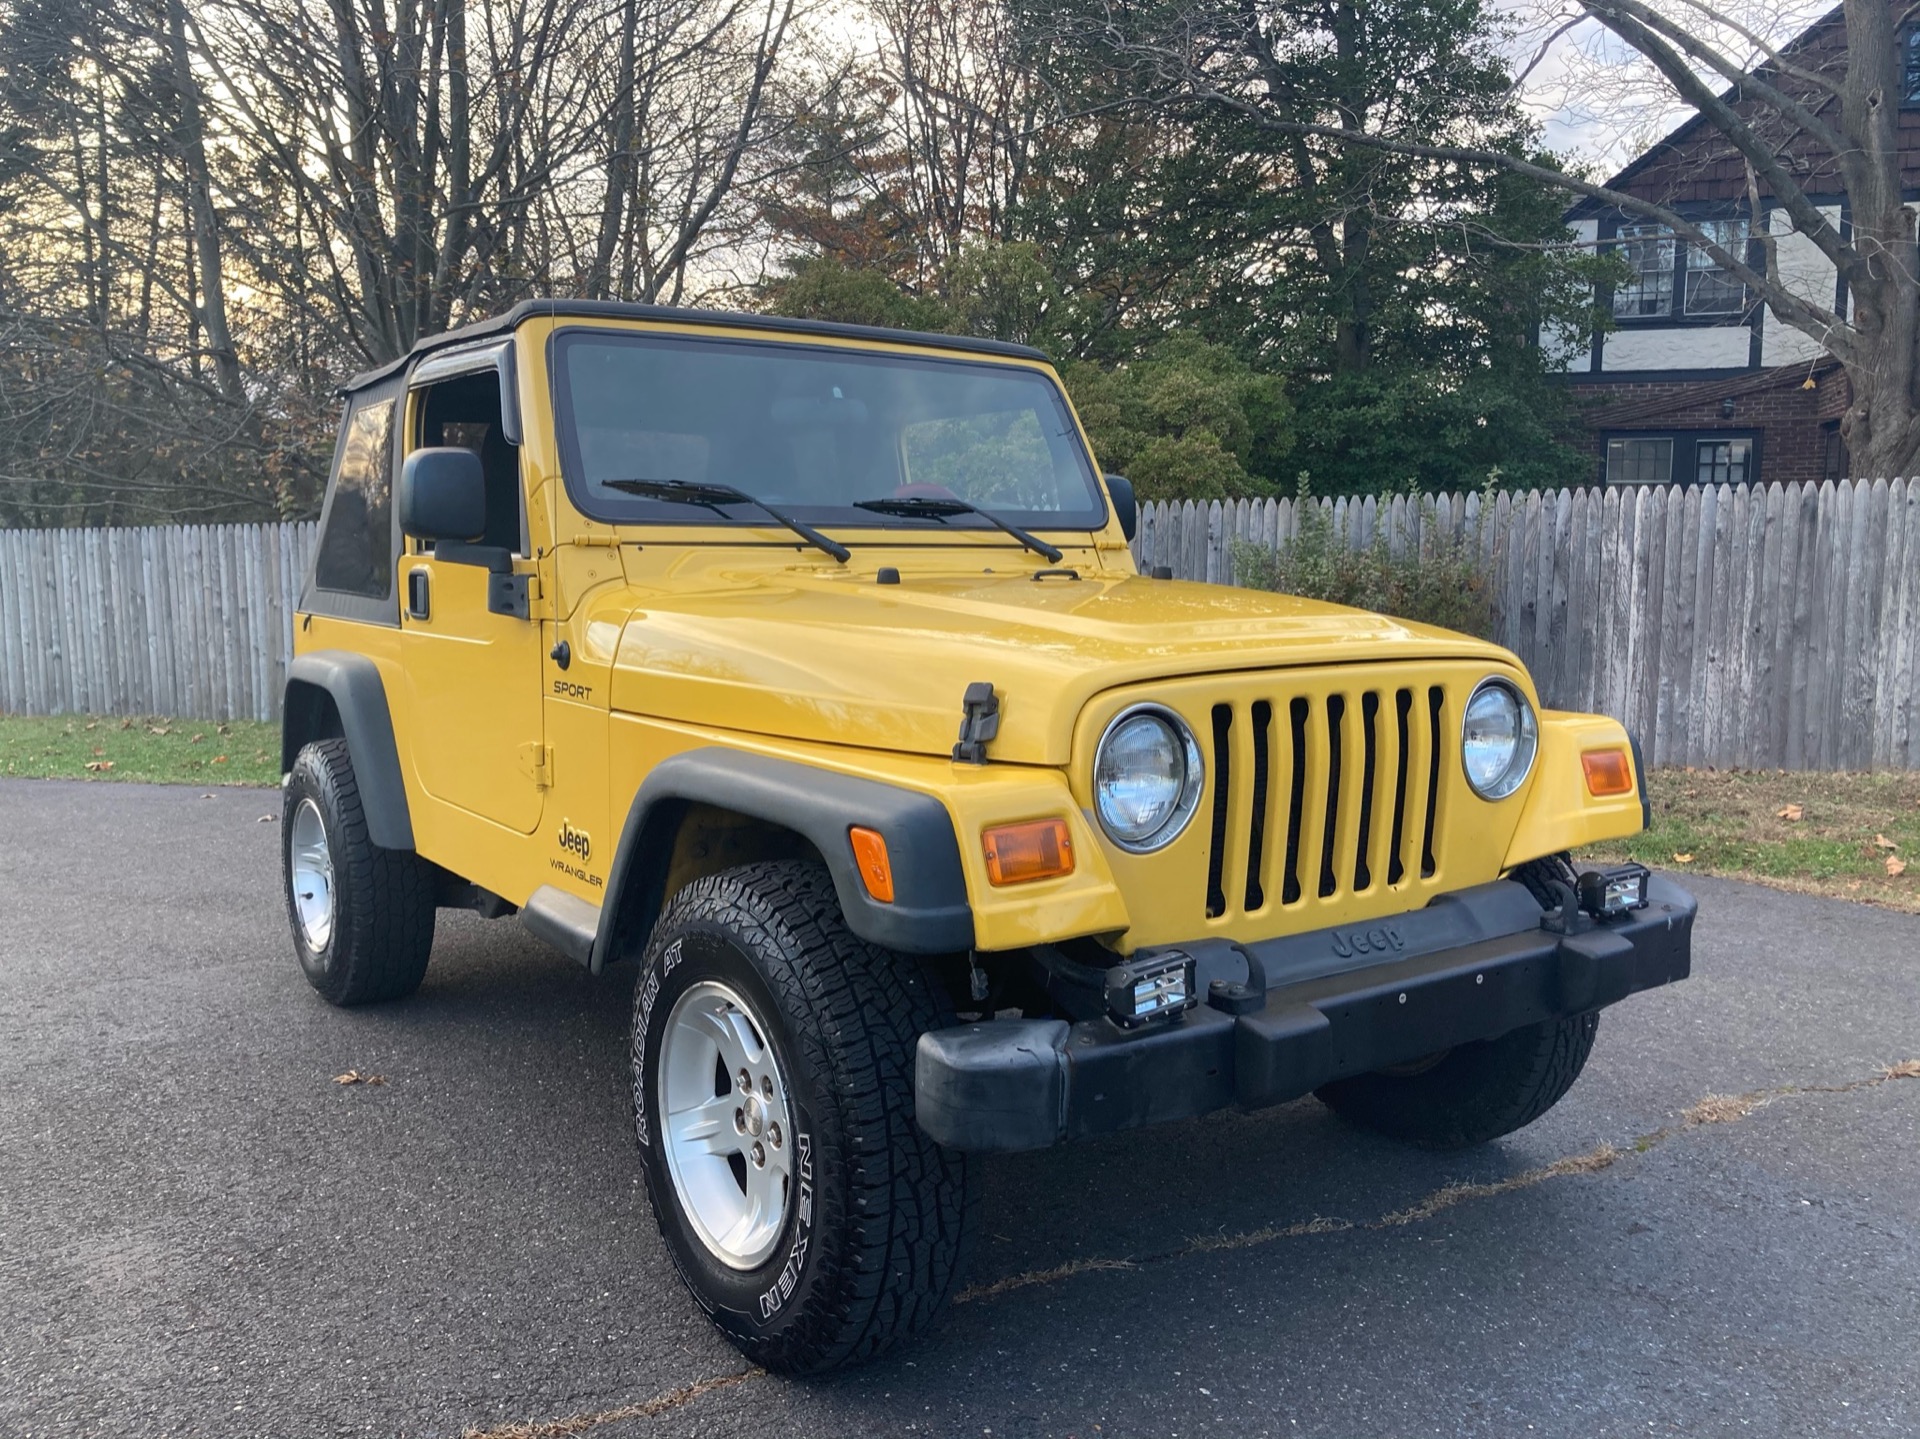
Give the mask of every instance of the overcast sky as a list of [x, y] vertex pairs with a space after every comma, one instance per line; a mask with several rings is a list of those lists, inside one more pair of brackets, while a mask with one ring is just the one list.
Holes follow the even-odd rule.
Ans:
[[[1523, 81], [1522, 96], [1528, 108], [1543, 125], [1545, 143], [1558, 154], [1593, 164], [1604, 176], [1617, 170], [1685, 119], [1691, 111], [1658, 82], [1630, 48], [1589, 19], [1557, 38], [1550, 38], [1575, 8], [1532, 0], [1507, 0], [1498, 7], [1510, 17], [1516, 29], [1510, 49], [1518, 69], [1545, 51]], [[1831, 8], [1831, 0], [1718, 0], [1725, 13], [1777, 44], [1793, 38]], [[1697, 25], [1700, 6], [1685, 0], [1668, 0], [1660, 8]], [[1754, 62], [1752, 49], [1728, 33], [1725, 52], [1744, 65]]]

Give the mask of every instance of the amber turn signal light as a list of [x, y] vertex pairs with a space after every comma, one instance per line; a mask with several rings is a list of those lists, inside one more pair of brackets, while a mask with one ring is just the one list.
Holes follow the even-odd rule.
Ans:
[[1067, 875], [1074, 871], [1074, 859], [1070, 832], [1064, 819], [1054, 818], [995, 827], [984, 831], [982, 837], [989, 879], [994, 886], [1001, 886]]
[[892, 903], [895, 897], [894, 882], [885, 838], [876, 831], [865, 827], [855, 826], [850, 828], [849, 835], [862, 883], [871, 897], [878, 902]]
[[1599, 797], [1629, 794], [1634, 791], [1634, 782], [1627, 753], [1619, 748], [1583, 752], [1582, 759], [1586, 782], [1590, 794]]

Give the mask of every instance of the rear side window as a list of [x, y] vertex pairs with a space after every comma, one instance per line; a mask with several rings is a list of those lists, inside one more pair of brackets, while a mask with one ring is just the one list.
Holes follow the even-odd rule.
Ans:
[[391, 593], [391, 464], [395, 401], [390, 398], [356, 406], [347, 420], [338, 469], [317, 550], [313, 583], [319, 588], [385, 600]]

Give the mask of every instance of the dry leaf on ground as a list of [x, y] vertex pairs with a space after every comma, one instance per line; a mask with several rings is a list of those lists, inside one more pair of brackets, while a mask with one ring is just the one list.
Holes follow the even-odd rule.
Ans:
[[376, 1074], [362, 1074], [356, 1070], [350, 1070], [333, 1077], [333, 1082], [337, 1085], [347, 1086], [359, 1084], [373, 1086], [384, 1086], [387, 1082], [384, 1076]]
[[1672, 857], [1674, 862], [1681, 864], [1691, 863], [1695, 856], [1691, 853], [1675, 852]]
[[149, 727], [149, 733], [156, 736], [166, 736], [171, 732], [168, 727]]
[[1890, 851], [1897, 850], [1898, 845], [1882, 833], [1876, 833], [1873, 843], [1876, 849]]
[[266, 823], [275, 822], [279, 816], [272, 813], [267, 813], [258, 817], [256, 823]]
[[1894, 856], [1888, 855], [1884, 862], [1884, 869], [1889, 877], [1897, 877], [1903, 874], [1907, 867], [1906, 862]]
[[85, 763], [85, 771], [97, 773], [110, 771], [115, 767], [112, 761], [96, 760]]
[[1801, 821], [1804, 817], [1804, 807], [1797, 803], [1791, 803], [1777, 811], [1777, 817], [1790, 821]]

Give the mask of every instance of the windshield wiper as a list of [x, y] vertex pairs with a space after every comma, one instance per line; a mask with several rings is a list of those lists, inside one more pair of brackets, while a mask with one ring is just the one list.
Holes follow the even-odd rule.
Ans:
[[722, 504], [751, 504], [843, 565], [851, 559], [851, 552], [847, 547], [748, 493], [729, 485], [666, 479], [624, 478], [598, 481], [603, 487], [649, 499], [703, 506], [719, 512]]
[[971, 514], [981, 517], [1051, 563], [1059, 563], [1064, 557], [1064, 552], [989, 511], [957, 498], [915, 497], [895, 497], [856, 502], [855, 507], [879, 513], [912, 518], [928, 518], [942, 520], [961, 514]]

